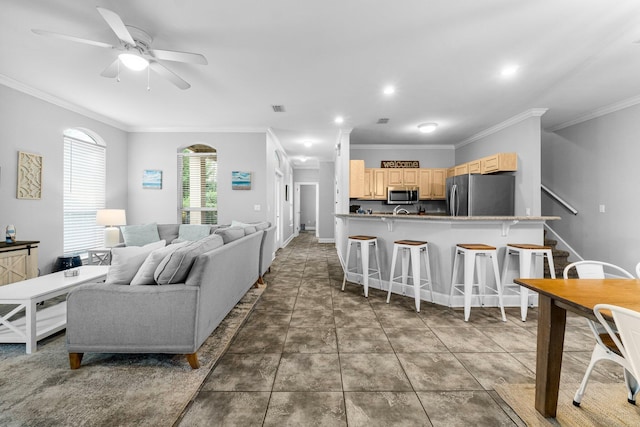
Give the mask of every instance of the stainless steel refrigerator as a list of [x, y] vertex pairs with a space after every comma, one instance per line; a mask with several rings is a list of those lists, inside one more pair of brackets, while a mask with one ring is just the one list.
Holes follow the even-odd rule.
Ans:
[[515, 175], [490, 175], [468, 174], [447, 178], [446, 182], [447, 196], [447, 212], [453, 216], [513, 216], [515, 211]]

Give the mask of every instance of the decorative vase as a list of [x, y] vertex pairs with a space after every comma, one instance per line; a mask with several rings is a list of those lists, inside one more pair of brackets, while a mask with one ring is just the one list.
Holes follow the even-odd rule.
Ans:
[[15, 243], [16, 239], [16, 233], [15, 226], [13, 225], [8, 225], [6, 228], [6, 243]]

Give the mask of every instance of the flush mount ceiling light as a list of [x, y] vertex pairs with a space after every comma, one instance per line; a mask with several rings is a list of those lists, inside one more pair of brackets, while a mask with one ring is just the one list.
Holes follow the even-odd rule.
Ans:
[[300, 162], [304, 162], [303, 163], [307, 161], [307, 158], [305, 157], [300, 157]]
[[135, 54], [129, 53], [123, 53], [118, 56], [123, 65], [131, 70], [136, 71], [140, 71], [146, 69], [150, 63], [146, 59], [141, 56]]
[[512, 77], [518, 73], [519, 67], [520, 66], [513, 64], [504, 67], [501, 71], [501, 76], [507, 78]]
[[340, 116], [337, 116], [334, 120], [334, 121], [336, 124], [340, 124], [344, 122], [344, 118]]
[[418, 124], [418, 128], [421, 133], [429, 133], [434, 132], [438, 125], [437, 123], [424, 123], [419, 125]]
[[393, 86], [389, 85], [390, 86], [386, 86], [383, 90], [383, 93], [386, 95], [391, 95], [395, 92], [395, 88]]
[[308, 148], [310, 148], [312, 145], [312, 143], [308, 141], [306, 141], [305, 143], [304, 141], [304, 146]]

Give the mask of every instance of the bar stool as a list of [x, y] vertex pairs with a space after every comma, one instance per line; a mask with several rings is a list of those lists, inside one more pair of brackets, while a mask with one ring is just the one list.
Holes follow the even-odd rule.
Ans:
[[[370, 276], [377, 273], [381, 284], [382, 282], [377, 242], [377, 238], [373, 236], [355, 235], [348, 238], [347, 256], [345, 265], [345, 269], [342, 286], [342, 292], [344, 290], [348, 272], [355, 272], [362, 275], [364, 288], [364, 293], [365, 297], [368, 297], [368, 281]], [[349, 263], [351, 248], [354, 244], [356, 248], [356, 264], [355, 269], [351, 270], [349, 268]], [[369, 249], [371, 245], [375, 248], [376, 269], [371, 269], [369, 266]], [[358, 252], [360, 252], [362, 274], [358, 272]]]
[[[394, 246], [390, 271], [390, 275], [387, 300], [389, 304], [393, 284], [396, 283], [403, 285], [403, 296], [405, 293], [405, 287], [410, 276], [413, 283], [416, 312], [420, 312], [420, 291], [422, 287], [428, 286], [429, 288], [431, 302], [433, 302], [432, 284], [428, 250], [428, 242], [424, 241], [408, 240], [400, 240], [394, 242]], [[402, 265], [402, 271], [400, 276], [394, 276], [398, 253], [399, 249], [401, 251]], [[426, 279], [421, 279], [421, 261], [424, 261], [424, 266], [426, 275]], [[412, 275], [408, 276], [409, 267], [410, 263], [412, 267]], [[395, 281], [401, 277], [403, 282]]]
[[519, 277], [524, 278], [535, 278], [534, 274], [537, 256], [542, 256], [542, 261], [544, 264], [544, 257], [546, 256], [551, 276], [554, 280], [556, 277], [551, 247], [533, 244], [507, 244], [501, 277], [505, 280], [503, 286], [506, 292], [507, 287], [514, 292], [520, 295], [521, 302], [520, 306], [521, 310], [521, 318], [523, 322], [526, 321], [527, 313], [529, 302], [529, 292], [527, 288], [518, 285], [512, 282], [507, 283], [506, 281], [510, 260], [512, 256], [519, 256]]
[[[469, 319], [471, 306], [471, 299], [473, 292], [473, 288], [477, 287], [481, 305], [485, 305], [483, 301], [487, 287], [485, 283], [486, 277], [486, 257], [491, 258], [496, 285], [496, 290], [494, 291], [497, 295], [501, 312], [502, 320], [506, 321], [502, 295], [502, 289], [497, 258], [497, 251], [495, 247], [483, 244], [457, 244], [455, 250], [449, 302], [450, 307], [454, 292], [458, 292], [464, 295], [464, 317], [466, 322]], [[464, 277], [463, 284], [455, 284], [460, 265], [459, 258], [460, 256], [464, 257], [463, 263], [464, 267], [463, 273]], [[477, 257], [484, 257], [485, 263], [478, 263], [477, 270], [478, 284], [474, 283], [474, 275], [476, 268]]]

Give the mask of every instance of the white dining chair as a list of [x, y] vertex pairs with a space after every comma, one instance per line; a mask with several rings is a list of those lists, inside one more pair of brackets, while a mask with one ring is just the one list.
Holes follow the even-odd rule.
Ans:
[[[591, 360], [581, 384], [574, 398], [573, 405], [579, 406], [583, 394], [590, 375], [595, 364], [601, 360], [612, 360], [617, 363], [619, 356], [606, 344], [610, 344], [606, 338], [608, 334], [605, 328], [598, 322], [587, 319], [588, 325], [596, 341], [592, 354]], [[571, 268], [575, 268], [579, 278], [584, 279], [598, 279], [613, 275], [620, 276], [627, 278], [634, 278], [634, 276], [619, 266], [606, 262], [590, 260], [585, 260], [572, 263], [566, 266], [563, 272], [563, 278], [568, 279]], [[627, 378], [627, 374], [625, 370], [625, 378]]]
[[640, 261], [636, 266], [635, 271], [636, 269], [636, 275], [639, 279], [640, 277]]
[[[623, 367], [625, 382], [628, 392], [628, 403], [635, 404], [636, 396], [640, 388], [637, 378], [640, 378], [640, 313], [635, 311], [609, 304], [597, 304], [594, 308], [594, 313], [605, 333], [601, 340], [606, 342], [606, 347], [601, 348], [596, 344], [586, 375], [574, 397], [573, 404], [579, 407], [587, 385], [589, 376], [596, 362], [603, 359], [614, 361]], [[609, 311], [613, 318], [615, 330], [602, 314], [603, 311]]]

